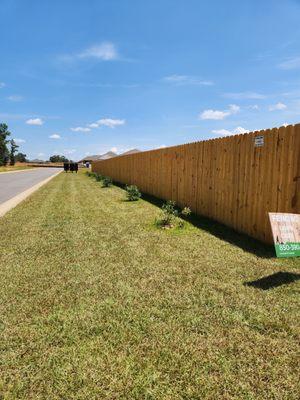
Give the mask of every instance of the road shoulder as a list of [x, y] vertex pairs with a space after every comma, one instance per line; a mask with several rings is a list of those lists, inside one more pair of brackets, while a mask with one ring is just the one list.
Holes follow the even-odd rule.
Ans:
[[[0, 217], [4, 216], [6, 213], [15, 207], [21, 202], [31, 195], [33, 193], [43, 186], [63, 171], [61, 170], [40, 182], [36, 184], [35, 185], [10, 199], [0, 205]], [[13, 171], [16, 172], [18, 171]]]

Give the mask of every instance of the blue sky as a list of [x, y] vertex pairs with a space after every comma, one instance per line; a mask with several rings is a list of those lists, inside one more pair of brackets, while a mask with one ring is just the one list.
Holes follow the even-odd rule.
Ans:
[[55, 152], [76, 159], [89, 154], [98, 154], [113, 149], [120, 152], [136, 147], [142, 150], [206, 139], [252, 130], [262, 129], [300, 121], [300, 2], [295, 0], [245, 0], [241, 1], [159, 0], [0, 0], [1, 33], [0, 44], [1, 53], [0, 74], [0, 121], [8, 124], [22, 151], [30, 157], [46, 159]]

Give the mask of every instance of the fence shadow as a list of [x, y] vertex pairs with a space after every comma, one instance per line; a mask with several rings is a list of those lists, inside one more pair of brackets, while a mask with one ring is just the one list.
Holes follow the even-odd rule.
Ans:
[[263, 290], [267, 290], [272, 289], [278, 287], [282, 285], [289, 284], [295, 282], [300, 279], [300, 274], [293, 273], [289, 272], [284, 272], [280, 271], [271, 275], [261, 278], [260, 279], [248, 282], [244, 282], [244, 286], [254, 287], [255, 288]]
[[[187, 221], [193, 225], [193, 226], [206, 231], [218, 238], [242, 249], [247, 252], [251, 253], [260, 258], [275, 258], [275, 251], [273, 246], [265, 244], [243, 233], [239, 233], [231, 228], [216, 221], [203, 216], [200, 216], [192, 213], [189, 217], [183, 218]], [[166, 201], [149, 194], [142, 193], [142, 199], [161, 209], [161, 207]], [[118, 182], [114, 182], [115, 185], [125, 190], [126, 185]]]
[[[245, 251], [253, 254], [261, 258], [275, 258], [275, 251], [273, 246], [265, 244], [259, 241], [244, 234], [239, 233], [231, 228], [224, 225], [218, 222], [208, 218], [194, 214], [184, 219], [193, 225], [193, 226], [206, 231], [218, 238], [227, 242], [235, 246], [239, 247]], [[143, 193], [143, 200], [147, 201], [156, 206], [161, 207], [165, 202], [165, 200], [162, 200], [150, 195]]]

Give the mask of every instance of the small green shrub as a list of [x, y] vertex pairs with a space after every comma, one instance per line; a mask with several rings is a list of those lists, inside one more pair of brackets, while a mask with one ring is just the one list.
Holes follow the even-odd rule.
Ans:
[[89, 177], [95, 177], [96, 173], [90, 171], [86, 171], [86, 175]]
[[102, 187], [110, 187], [112, 184], [113, 183], [111, 178], [109, 177], [105, 177], [107, 176], [103, 177], [102, 182]]
[[156, 225], [160, 227], [166, 228], [170, 228], [174, 226], [175, 226], [176, 219], [178, 215], [178, 212], [176, 208], [176, 204], [174, 201], [170, 200], [163, 204], [160, 216], [156, 220]]
[[126, 190], [126, 194], [128, 201], [137, 201], [141, 197], [141, 193], [136, 185], [127, 185], [125, 189]]
[[96, 173], [95, 176], [96, 181], [99, 182], [103, 180], [103, 176], [100, 174]]
[[181, 215], [184, 217], [188, 217], [191, 213], [191, 209], [188, 207], [184, 207], [181, 212]]
[[191, 213], [191, 211], [189, 207], [184, 207], [180, 213], [176, 207], [176, 203], [170, 200], [163, 204], [160, 216], [156, 220], [156, 224], [158, 227], [167, 228], [171, 228], [176, 226], [179, 228], [183, 228], [185, 224], [185, 221], [180, 218], [180, 216], [185, 217], [189, 216]]
[[[191, 209], [188, 207], [184, 207], [180, 213], [181, 216], [184, 217], [188, 217], [191, 213]], [[178, 227], [180, 228], [184, 228], [185, 224], [185, 221], [183, 219], [179, 219], [178, 222]]]

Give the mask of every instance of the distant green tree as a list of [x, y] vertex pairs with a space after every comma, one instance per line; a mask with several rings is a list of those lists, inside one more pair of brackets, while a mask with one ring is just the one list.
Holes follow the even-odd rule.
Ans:
[[0, 166], [6, 165], [9, 159], [9, 151], [7, 145], [9, 142], [10, 141], [6, 138], [11, 134], [9, 130], [8, 132], [8, 127], [5, 123], [1, 123], [0, 126]]
[[27, 162], [27, 157], [26, 159], [27, 155], [25, 154], [20, 152], [16, 154], [15, 159], [16, 162]]
[[64, 156], [58, 155], [54, 155], [50, 157], [49, 160], [49, 161], [54, 163], [61, 162], [66, 162], [70, 161]]
[[10, 165], [15, 165], [15, 153], [18, 151], [16, 150], [20, 147], [15, 143], [16, 142], [12, 139], [10, 142], [11, 147], [10, 152]]

